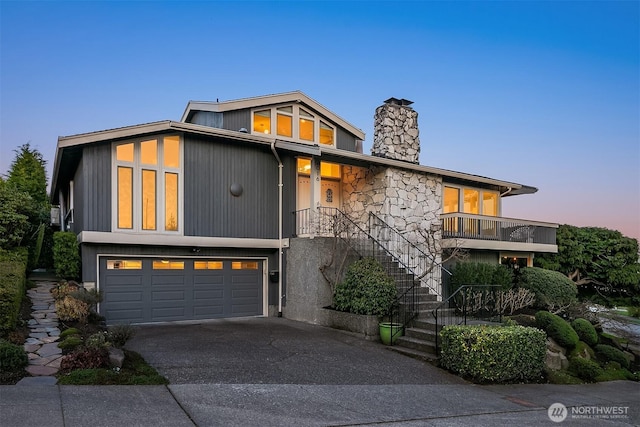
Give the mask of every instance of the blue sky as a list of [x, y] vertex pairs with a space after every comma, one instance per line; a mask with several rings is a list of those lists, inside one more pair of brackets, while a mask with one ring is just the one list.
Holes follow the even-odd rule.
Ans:
[[369, 153], [373, 136], [373, 112], [388, 97], [409, 98], [420, 117], [421, 163], [539, 187], [537, 194], [507, 198], [503, 204], [503, 216], [616, 229], [631, 237], [640, 238], [640, 2], [631, 1], [364, 2], [20, 2], [0, 1], [0, 173], [6, 174], [17, 146], [29, 142], [43, 153], [51, 173], [57, 137], [166, 119], [179, 120], [188, 100], [224, 100], [301, 90], [366, 133], [365, 152]]

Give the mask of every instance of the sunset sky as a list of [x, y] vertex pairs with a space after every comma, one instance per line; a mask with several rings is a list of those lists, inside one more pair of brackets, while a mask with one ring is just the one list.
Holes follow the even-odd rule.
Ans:
[[366, 133], [365, 153], [369, 153], [373, 137], [374, 109], [389, 97], [410, 99], [419, 115], [422, 164], [526, 184], [540, 188], [537, 194], [506, 198], [502, 216], [615, 229], [630, 237], [640, 238], [640, 1], [617, 1], [337, 2], [22, 2], [0, 1], [0, 174], [6, 174], [17, 147], [28, 142], [43, 153], [51, 175], [57, 137], [167, 119], [179, 120], [189, 100], [219, 101], [301, 90]]

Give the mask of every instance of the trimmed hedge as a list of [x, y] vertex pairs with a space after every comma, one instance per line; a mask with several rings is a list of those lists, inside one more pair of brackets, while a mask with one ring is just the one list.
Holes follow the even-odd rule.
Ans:
[[588, 320], [581, 318], [576, 318], [571, 324], [574, 329], [578, 335], [581, 341], [583, 341], [590, 346], [595, 346], [598, 342], [598, 336], [597, 332], [592, 324]]
[[28, 261], [28, 252], [26, 248], [20, 248], [10, 251], [0, 251], [0, 336], [4, 336], [9, 332], [15, 329], [20, 313], [20, 308], [22, 300], [25, 294], [26, 276], [26, 269]]
[[469, 378], [476, 382], [514, 382], [528, 380], [535, 380], [541, 377], [543, 370], [546, 351], [546, 335], [537, 328], [518, 326], [455, 326], [444, 327], [440, 334], [441, 340], [441, 362], [442, 366], [464, 377]]
[[22, 346], [16, 345], [4, 340], [0, 339], [0, 372], [19, 372], [28, 365], [28, 357]]
[[573, 349], [577, 344], [579, 340], [578, 335], [568, 322], [563, 319], [559, 316], [546, 311], [538, 311], [535, 316], [538, 327], [546, 332], [548, 336], [555, 340], [557, 344], [568, 349]]
[[596, 345], [595, 350], [596, 354], [599, 359], [605, 362], [611, 361], [619, 363], [623, 368], [628, 369], [630, 366], [630, 362], [629, 360], [622, 351], [612, 346], [606, 345]]
[[578, 357], [577, 357], [570, 360], [569, 367], [569, 371], [583, 380], [589, 382], [596, 382], [597, 377], [601, 376], [604, 372], [598, 363], [594, 361]]
[[528, 267], [520, 270], [519, 285], [524, 288], [530, 290], [536, 294], [536, 307], [544, 309], [549, 309], [566, 306], [575, 301], [577, 296], [577, 288], [574, 282], [560, 272], [534, 267]]
[[78, 279], [80, 276], [80, 251], [76, 235], [71, 232], [56, 232], [53, 236], [53, 259], [56, 275], [64, 279]]

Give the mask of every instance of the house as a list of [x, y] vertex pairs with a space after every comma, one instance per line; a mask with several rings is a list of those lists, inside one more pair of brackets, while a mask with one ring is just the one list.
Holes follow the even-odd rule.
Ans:
[[[440, 250], [454, 246], [469, 249], [471, 259], [492, 263], [515, 262], [530, 266], [535, 252], [555, 252], [555, 224], [500, 217], [503, 198], [537, 192], [535, 188], [516, 183], [421, 165], [417, 113], [406, 99], [391, 98], [376, 109], [372, 155], [362, 153], [364, 132], [300, 91], [222, 102], [189, 102], [180, 121], [162, 121], [63, 137], [58, 140], [52, 180], [52, 203], [59, 206], [61, 228], [75, 233], [80, 244], [84, 287], [101, 289], [104, 297], [99, 309], [109, 323], [145, 323], [245, 316], [278, 315], [322, 324], [319, 308], [331, 302], [331, 293], [318, 269], [327, 258], [338, 217], [359, 233], [374, 239], [405, 264], [418, 271], [417, 259], [426, 258], [431, 266], [441, 263]], [[420, 285], [441, 296], [441, 277], [432, 274]], [[421, 232], [428, 231], [433, 245], [421, 246]]]

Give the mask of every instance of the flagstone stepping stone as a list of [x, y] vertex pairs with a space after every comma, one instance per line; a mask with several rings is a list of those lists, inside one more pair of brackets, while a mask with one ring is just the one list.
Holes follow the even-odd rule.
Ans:
[[57, 345], [57, 343], [49, 343], [47, 344], [43, 344], [41, 348], [35, 353], [39, 354], [42, 357], [46, 357], [59, 354], [62, 354], [62, 349], [60, 349]]
[[25, 370], [30, 374], [33, 376], [50, 376], [56, 374], [58, 371], [58, 369], [51, 367], [35, 365], [29, 365]]

